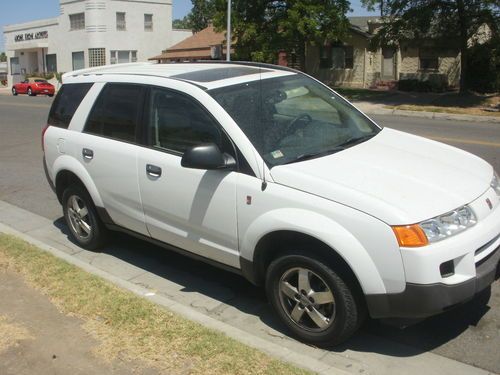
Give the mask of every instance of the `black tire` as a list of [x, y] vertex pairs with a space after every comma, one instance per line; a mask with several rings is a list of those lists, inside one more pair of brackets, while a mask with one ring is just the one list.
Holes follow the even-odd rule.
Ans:
[[55, 95], [53, 94], [48, 94], [48, 97], [53, 97]]
[[[63, 213], [72, 238], [79, 246], [89, 250], [96, 250], [103, 246], [106, 242], [108, 233], [107, 229], [98, 216], [97, 211], [89, 194], [81, 185], [70, 185], [64, 192], [62, 197]], [[75, 206], [75, 201], [81, 211], [86, 207], [86, 211], [83, 211], [81, 216], [76, 213]]]
[[28, 88], [27, 93], [29, 96], [35, 96], [35, 94], [33, 93], [31, 88]]
[[17, 96], [18, 95], [17, 91], [15, 87], [14, 88], [13, 86], [12, 91], [13, 96]]
[[[291, 254], [282, 256], [273, 261], [267, 269], [266, 282], [266, 292], [271, 305], [282, 321], [292, 333], [296, 337], [301, 341], [320, 347], [329, 347], [340, 344], [352, 336], [361, 325], [366, 315], [365, 307], [358, 289], [348, 277], [336, 272], [324, 262], [302, 254]], [[296, 295], [294, 299], [280, 292], [280, 285], [286, 280], [287, 274], [291, 277], [289, 285], [293, 286], [293, 273], [297, 269], [297, 290], [300, 294], [300, 285], [298, 279], [298, 274], [304, 269], [309, 271], [310, 291], [315, 293], [303, 293], [303, 296], [316, 296], [320, 290], [331, 292], [334, 302], [321, 304], [312, 298], [309, 305], [297, 301], [304, 301], [300, 295]], [[319, 312], [324, 318], [329, 316], [331, 318], [320, 323], [328, 322], [325, 327], [313, 327], [318, 324], [311, 318]], [[292, 316], [296, 309], [302, 311], [298, 322], [293, 320]], [[316, 285], [317, 290], [312, 289], [312, 285]], [[323, 283], [325, 288], [320, 288]]]

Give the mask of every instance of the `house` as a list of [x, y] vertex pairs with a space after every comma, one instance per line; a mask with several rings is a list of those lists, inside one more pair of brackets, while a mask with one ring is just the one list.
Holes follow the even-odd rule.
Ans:
[[410, 79], [429, 80], [448, 87], [455, 87], [459, 85], [460, 71], [460, 53], [458, 47], [453, 46], [447, 49], [435, 48], [431, 41], [417, 43], [409, 41], [397, 47], [384, 47], [373, 50], [370, 46], [370, 40], [376, 33], [383, 21], [378, 17], [349, 17], [351, 25], [347, 36], [338, 42], [328, 43], [322, 46], [314, 45], [306, 45], [306, 72], [326, 83], [337, 86], [372, 87], [383, 85], [391, 86], [396, 80]]
[[[213, 26], [209, 24], [209, 26], [167, 49], [163, 51], [161, 55], [149, 58], [149, 60], [155, 60], [162, 63], [189, 61], [204, 60], [221, 60], [225, 59], [226, 53], [226, 48], [225, 44], [226, 34], [223, 32], [216, 32]], [[231, 53], [233, 53], [234, 49], [231, 49]]]

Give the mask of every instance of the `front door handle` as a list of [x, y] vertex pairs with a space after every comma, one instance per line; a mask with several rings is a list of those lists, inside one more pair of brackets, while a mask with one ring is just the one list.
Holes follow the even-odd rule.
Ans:
[[156, 178], [160, 177], [162, 173], [162, 169], [159, 167], [154, 165], [148, 164], [146, 166], [146, 173], [150, 176]]
[[82, 153], [83, 158], [90, 160], [93, 159], [94, 155], [94, 154], [93, 150], [85, 148], [83, 148]]

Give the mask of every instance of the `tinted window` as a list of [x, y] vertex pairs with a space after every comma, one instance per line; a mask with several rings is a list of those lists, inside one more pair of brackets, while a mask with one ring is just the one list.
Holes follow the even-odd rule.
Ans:
[[149, 127], [150, 143], [152, 146], [184, 153], [188, 148], [205, 143], [216, 143], [222, 151], [226, 149], [226, 139], [216, 123], [201, 107], [201, 106], [188, 97], [171, 91], [159, 88], [152, 88], [151, 93], [151, 98], [149, 106]]
[[142, 86], [131, 84], [107, 84], [100, 94], [90, 114], [85, 128], [85, 132], [125, 141], [134, 142], [136, 138], [137, 127], [141, 113], [142, 98], [144, 89]]
[[66, 84], [62, 86], [57, 95], [51, 108], [48, 121], [48, 125], [64, 128], [68, 128], [69, 125], [73, 116], [84, 97], [92, 86], [92, 83], [85, 83], [81, 84]]

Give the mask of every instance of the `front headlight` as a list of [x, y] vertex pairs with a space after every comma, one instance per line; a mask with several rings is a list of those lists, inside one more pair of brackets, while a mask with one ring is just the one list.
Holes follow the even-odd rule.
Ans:
[[448, 213], [423, 222], [419, 224], [429, 241], [430, 242], [436, 242], [464, 231], [476, 224], [477, 220], [472, 210], [469, 206], [463, 206], [458, 209]]
[[496, 172], [495, 172], [492, 180], [490, 185], [495, 191], [498, 196], [500, 196], [500, 178]]

